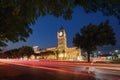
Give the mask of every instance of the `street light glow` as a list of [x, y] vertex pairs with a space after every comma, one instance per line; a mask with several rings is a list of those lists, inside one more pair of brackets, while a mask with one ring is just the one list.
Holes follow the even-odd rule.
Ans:
[[115, 51], [117, 54], [119, 50], [117, 49]]

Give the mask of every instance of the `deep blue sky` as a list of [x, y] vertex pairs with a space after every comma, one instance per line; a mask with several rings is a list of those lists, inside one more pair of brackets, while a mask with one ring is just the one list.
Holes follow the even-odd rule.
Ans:
[[[52, 16], [53, 15], [48, 15], [44, 17], [40, 17], [37, 19], [35, 24], [30, 26], [33, 30], [33, 34], [31, 35], [30, 36], [27, 40], [27, 42], [12, 43], [8, 43], [8, 45], [7, 49], [19, 48], [19, 47], [27, 45], [28, 46], [36, 46], [36, 45], [40, 47], [41, 48], [56, 47], [57, 45], [57, 32], [61, 26], [62, 24], [65, 30], [66, 30], [67, 38], [67, 43], [68, 47], [72, 47], [73, 43], [72, 45], [72, 40], [76, 32], [79, 32], [82, 27], [89, 24], [89, 23], [98, 24], [101, 22], [103, 22], [108, 19], [110, 20], [110, 24], [113, 28], [116, 34], [117, 43], [115, 48], [119, 48], [120, 50], [120, 26], [117, 19], [114, 17], [113, 16], [109, 17], [103, 16], [101, 12], [93, 13], [88, 13], [90, 14], [85, 13], [83, 9], [81, 8], [76, 8], [75, 7], [74, 12], [72, 16], [72, 20], [67, 20], [67, 21], [65, 20], [61, 17], [57, 18]], [[102, 48], [104, 49], [107, 47]]]

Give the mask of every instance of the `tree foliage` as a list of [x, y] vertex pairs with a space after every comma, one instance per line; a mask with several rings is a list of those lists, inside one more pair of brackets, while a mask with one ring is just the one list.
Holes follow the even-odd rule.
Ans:
[[32, 47], [28, 46], [22, 46], [21, 48], [17, 49], [12, 49], [5, 52], [3, 53], [9, 58], [20, 58], [26, 56], [29, 58], [34, 52]]
[[115, 34], [113, 30], [109, 24], [109, 22], [107, 21], [103, 23], [101, 23], [98, 25], [89, 24], [89, 25], [83, 27], [80, 31], [80, 33], [76, 33], [74, 38], [73, 39], [73, 45], [82, 49], [87, 52], [88, 56], [88, 63], [90, 60], [90, 55], [92, 52], [92, 51], [96, 50], [98, 46], [109, 45], [115, 45], [116, 41], [115, 36]]
[[27, 56], [28, 59], [34, 52], [33, 48], [29, 46], [23, 46], [19, 49], [19, 53], [18, 51], [19, 55], [21, 55], [21, 57]]
[[18, 49], [11, 49], [13, 50], [9, 50], [3, 53], [9, 58], [18, 58], [19, 56], [18, 51], [20, 50]]
[[56, 17], [62, 16], [65, 20], [68, 19], [72, 19], [72, 16], [73, 10], [76, 6], [83, 7], [86, 12], [95, 12], [100, 11], [105, 15], [110, 16], [112, 15], [116, 17], [120, 20], [120, 0], [0, 0], [0, 46], [6, 46], [6, 44], [8, 41], [15, 42], [21, 41], [25, 41], [28, 36], [32, 33], [32, 28], [31, 30], [30, 25], [34, 24], [36, 19], [40, 16], [46, 16], [48, 14], [52, 15]]
[[84, 8], [84, 9], [87, 13], [90, 12], [94, 12], [101, 11], [104, 15], [108, 16], [112, 16], [112, 15], [119, 19], [120, 22], [120, 0], [74, 0], [74, 4], [80, 6]]

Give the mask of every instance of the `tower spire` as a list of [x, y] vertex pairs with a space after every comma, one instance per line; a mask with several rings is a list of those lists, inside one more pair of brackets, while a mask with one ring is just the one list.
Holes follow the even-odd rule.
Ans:
[[60, 30], [64, 30], [63, 25], [61, 25]]

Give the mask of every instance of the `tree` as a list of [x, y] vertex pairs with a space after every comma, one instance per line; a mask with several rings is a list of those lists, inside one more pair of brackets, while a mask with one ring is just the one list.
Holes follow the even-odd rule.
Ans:
[[12, 52], [13, 51], [9, 50], [3, 53], [8, 57], [6, 58], [12, 58]]
[[0, 58], [7, 58], [7, 55], [3, 53], [0, 53]]
[[7, 57], [12, 58], [20, 58], [19, 49], [12, 49], [10, 50], [4, 52], [4, 53]]
[[73, 45], [77, 47], [82, 49], [87, 52], [88, 55], [87, 56], [88, 62], [90, 62], [90, 55], [92, 52], [92, 51], [96, 50], [98, 46], [109, 45], [115, 45], [116, 41], [115, 38], [115, 34], [113, 30], [109, 24], [109, 22], [107, 21], [103, 23], [102, 23], [97, 26], [97, 25], [90, 24], [86, 26], [83, 27], [80, 31], [80, 33], [76, 33], [74, 38], [73, 39]]
[[55, 51], [55, 55], [58, 61], [60, 51], [57, 49]]
[[12, 54], [12, 58], [19, 58], [20, 56], [18, 53], [19, 49], [13, 49], [11, 50]]
[[74, 4], [76, 7], [76, 5], [80, 6], [84, 8], [85, 12], [89, 13], [90, 12], [95, 12], [100, 11], [104, 14], [102, 15], [108, 16], [112, 16], [112, 15], [116, 17], [119, 21], [120, 23], [120, 0], [74, 0]]
[[117, 60], [118, 59], [118, 55], [119, 54], [115, 53], [112, 55], [114, 56], [114, 60]]
[[37, 18], [41, 16], [46, 16], [48, 14], [52, 15], [56, 17], [62, 16], [65, 20], [68, 19], [72, 19], [72, 16], [73, 10], [76, 6], [83, 7], [86, 12], [94, 12], [101, 11], [104, 15], [111, 16], [113, 16], [112, 15], [116, 17], [120, 20], [120, 0], [29, 0], [31, 1], [25, 0], [0, 0], [0, 46], [7, 46], [7, 44], [5, 44], [9, 41], [13, 42], [24, 41], [25, 41], [28, 36], [32, 33], [32, 28], [31, 30], [30, 25], [34, 24]]
[[23, 59], [24, 56], [27, 56], [27, 58], [31, 58], [30, 57], [34, 52], [33, 48], [29, 46], [23, 46], [19, 49], [19, 53]]

